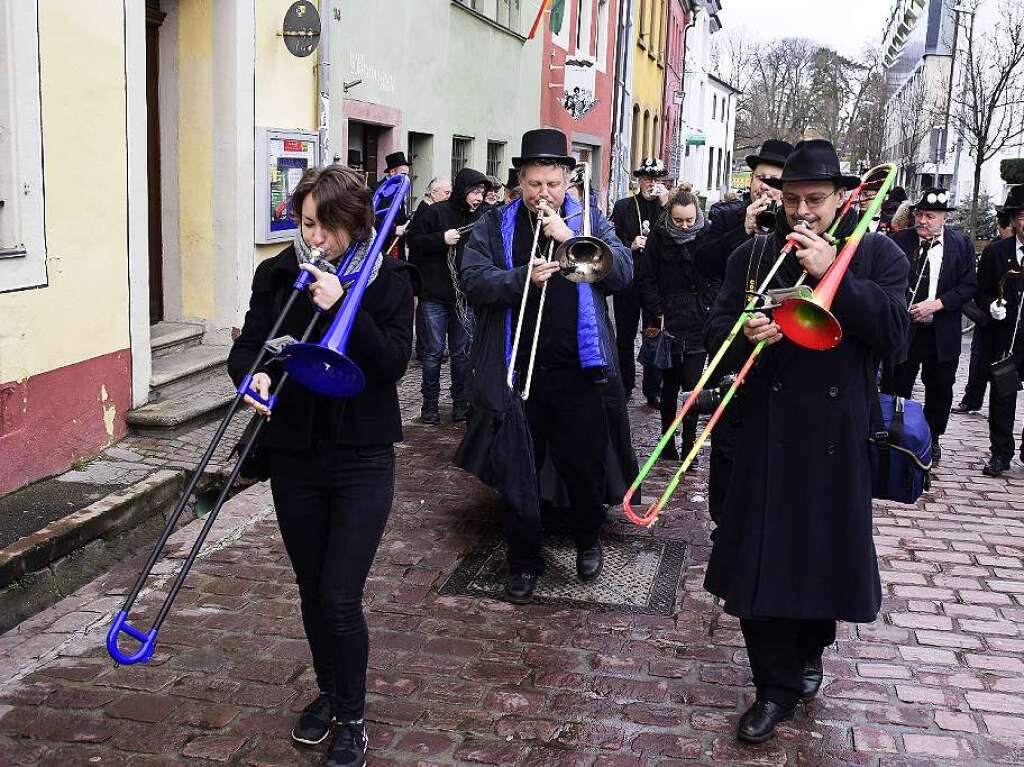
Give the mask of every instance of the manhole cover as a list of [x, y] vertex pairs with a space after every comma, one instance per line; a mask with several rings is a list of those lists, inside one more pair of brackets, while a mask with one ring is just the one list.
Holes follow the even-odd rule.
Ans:
[[[684, 560], [685, 542], [603, 533], [604, 565], [600, 578], [590, 583], [581, 582], [576, 573], [576, 551], [572, 538], [562, 533], [551, 533], [544, 537], [545, 575], [539, 580], [534, 599], [538, 603], [605, 611], [617, 611], [640, 614], [673, 615], [678, 583]], [[463, 560], [439, 591], [441, 595], [502, 599], [507, 567], [504, 542], [498, 533], [489, 533]]]

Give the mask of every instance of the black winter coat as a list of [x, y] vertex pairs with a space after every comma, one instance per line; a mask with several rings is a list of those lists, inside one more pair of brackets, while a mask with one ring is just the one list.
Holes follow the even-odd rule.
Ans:
[[[907, 259], [885, 235], [866, 234], [831, 306], [845, 333], [839, 347], [826, 352], [806, 350], [785, 339], [765, 349], [732, 407], [741, 408], [741, 423], [728, 495], [708, 566], [705, 588], [725, 601], [725, 612], [743, 618], [835, 619], [860, 622], [874, 621], [880, 606], [881, 591], [872, 531], [872, 506], [868, 445], [871, 399], [877, 396], [874, 381], [878, 358], [892, 353], [903, 341], [907, 330]], [[709, 348], [718, 348], [744, 308], [748, 265], [758, 238], [742, 245], [729, 259], [725, 282], [708, 321]], [[787, 227], [783, 226], [769, 242], [759, 275], [762, 280], [783, 245]], [[792, 286], [802, 270], [791, 254], [775, 279], [775, 287]], [[754, 348], [741, 333], [730, 351], [734, 370]], [[851, 220], [838, 234], [853, 230]]]
[[[1019, 271], [1016, 255], [1018, 244], [1016, 237], [1009, 237], [992, 243], [985, 248], [978, 263], [976, 301], [977, 305], [987, 314], [996, 298], [999, 280], [1010, 271]], [[992, 363], [1006, 356], [1011, 342], [1024, 288], [1024, 278], [1011, 278], [1005, 282], [1004, 297], [1006, 301], [1007, 317], [1001, 321], [992, 319], [977, 328], [988, 358]], [[1024, 339], [1018, 337], [1015, 350], [1019, 355], [1024, 345]]]
[[704, 327], [720, 285], [720, 281], [707, 279], [699, 273], [694, 260], [695, 241], [681, 245], [673, 241], [660, 222], [649, 237], [641, 262], [639, 284], [644, 312], [651, 317], [663, 316], [663, 326], [673, 338], [673, 352], [679, 354], [704, 353]]
[[698, 267], [703, 274], [721, 283], [725, 278], [727, 260], [734, 250], [752, 237], [747, 234], [744, 225], [746, 210], [750, 203], [748, 192], [733, 202], [719, 202], [712, 205], [708, 213], [709, 223], [696, 244], [695, 260]]
[[[641, 232], [643, 220], [649, 221], [649, 233], [653, 232], [654, 226], [662, 214], [663, 208], [658, 198], [647, 200], [638, 194], [621, 199], [615, 203], [610, 219], [614, 227], [616, 236], [632, 257], [634, 277], [630, 284], [624, 289], [616, 292], [616, 294], [624, 294], [639, 300], [640, 294], [638, 279], [642, 251], [632, 250], [632, 243]], [[653, 322], [653, 318], [645, 317], [645, 326], [648, 318]]]
[[[933, 327], [935, 333], [938, 361], [950, 361], [958, 359], [961, 351], [962, 317], [962, 306], [975, 296], [977, 282], [974, 249], [967, 237], [957, 230], [945, 226], [943, 237], [943, 257], [939, 274], [936, 297], [942, 301], [944, 308], [933, 315]], [[905, 229], [890, 235], [908, 258], [909, 279], [913, 277], [913, 267], [919, 255], [920, 241], [915, 229]], [[906, 348], [896, 357], [897, 362], [905, 360], [909, 349], [909, 338]], [[927, 291], [927, 286], [922, 284], [922, 290]], [[909, 284], [908, 292], [915, 287]]]
[[[290, 451], [306, 451], [319, 444], [343, 446], [389, 444], [403, 439], [396, 385], [405, 372], [412, 350], [413, 290], [414, 269], [405, 262], [385, 257], [378, 275], [367, 288], [353, 324], [346, 353], [364, 372], [367, 387], [353, 398], [335, 398], [313, 393], [291, 378], [286, 383], [260, 439], [260, 447]], [[289, 247], [276, 256], [260, 263], [254, 275], [250, 304], [241, 333], [234, 343], [228, 358], [228, 372], [237, 387], [247, 373], [289, 295], [299, 270], [293, 246]], [[299, 296], [283, 323], [279, 334], [300, 338], [316, 309], [308, 297]], [[310, 339], [318, 340], [334, 319], [340, 300], [331, 311], [324, 313]], [[264, 367], [276, 385], [283, 368], [273, 360]]]
[[[464, 200], [468, 190], [474, 186], [488, 183], [486, 176], [471, 168], [463, 168], [455, 177], [451, 196], [446, 200], [418, 209], [406, 233], [406, 237], [411, 254], [410, 261], [419, 268], [422, 285], [420, 297], [425, 300], [452, 305], [456, 301], [452, 274], [448, 262], [448, 246], [444, 240], [444, 232], [450, 229], [462, 227], [479, 219], [483, 212], [483, 206], [476, 211], [470, 211]], [[456, 275], [464, 248], [469, 239], [469, 232], [463, 234], [456, 246]]]

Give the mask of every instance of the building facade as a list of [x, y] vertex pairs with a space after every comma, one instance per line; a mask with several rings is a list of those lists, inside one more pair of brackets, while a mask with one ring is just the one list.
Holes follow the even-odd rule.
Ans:
[[663, 118], [661, 143], [663, 147], [667, 167], [673, 171], [680, 167], [680, 158], [683, 147], [679, 139], [680, 133], [683, 98], [683, 79], [685, 68], [685, 36], [692, 16], [689, 3], [685, 0], [667, 0], [667, 30], [664, 85], [662, 99], [662, 112]]
[[633, 45], [632, 92], [633, 98], [630, 135], [631, 145], [631, 165], [635, 169], [643, 157], [656, 157], [664, 159], [663, 104], [668, 33], [668, 0], [639, 0], [635, 5]]
[[421, 197], [431, 177], [452, 176], [465, 165], [503, 178], [525, 130], [537, 127], [541, 108], [542, 53], [545, 49], [545, 35], [527, 41], [528, 28], [540, 6], [538, 0], [391, 0], [388, 13], [381, 13], [377, 0], [353, 0], [338, 5], [340, 20], [330, 26], [333, 61], [330, 68], [331, 113], [330, 144], [338, 161], [359, 161], [372, 183], [383, 173], [386, 154], [404, 150], [410, 160], [414, 203]]

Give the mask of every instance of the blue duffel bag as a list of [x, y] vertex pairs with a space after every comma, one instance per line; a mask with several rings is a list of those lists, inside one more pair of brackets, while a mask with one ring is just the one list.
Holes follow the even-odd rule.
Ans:
[[872, 415], [872, 433], [869, 444], [873, 498], [914, 504], [929, 486], [932, 463], [931, 448], [932, 443], [931, 434], [920, 402], [886, 394], [878, 394], [878, 407]]

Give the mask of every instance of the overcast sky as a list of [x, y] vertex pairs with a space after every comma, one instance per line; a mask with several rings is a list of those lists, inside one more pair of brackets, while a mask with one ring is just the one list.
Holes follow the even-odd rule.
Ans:
[[793, 36], [804, 37], [820, 42], [848, 56], [857, 55], [866, 43], [879, 45], [893, 0], [854, 0], [846, 2], [839, 0], [722, 0], [723, 9], [720, 15], [724, 30], [744, 28], [749, 38], [773, 39]]

